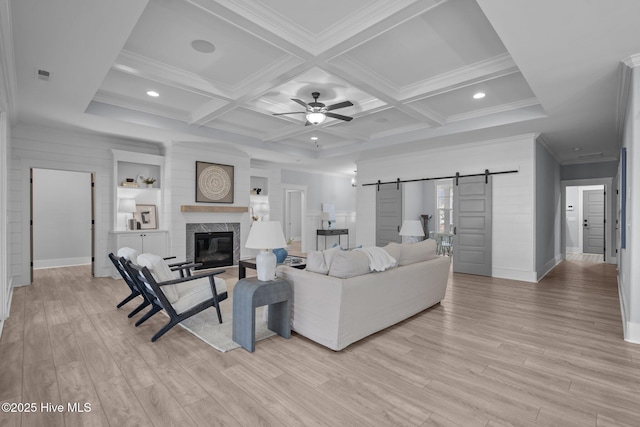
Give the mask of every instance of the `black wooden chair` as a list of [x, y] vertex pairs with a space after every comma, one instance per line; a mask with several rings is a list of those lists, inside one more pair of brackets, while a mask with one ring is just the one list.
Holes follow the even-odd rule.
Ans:
[[[137, 306], [128, 316], [130, 318], [149, 305], [149, 303], [139, 289], [137, 285], [127, 272], [121, 259], [125, 259], [124, 256], [125, 251], [119, 250], [120, 258], [112, 253], [108, 255], [110, 259], [126, 283], [130, 290], [130, 294], [116, 305], [118, 309], [138, 296], [142, 296], [144, 299], [143, 303]], [[126, 250], [131, 248], [122, 248]]]
[[219, 303], [228, 297], [225, 281], [214, 276], [225, 271], [219, 270], [197, 275], [185, 275], [179, 278], [174, 278], [170, 268], [161, 257], [151, 254], [143, 254], [138, 257], [138, 266], [126, 260], [125, 267], [129, 274], [145, 287], [145, 292], [153, 296], [152, 311], [156, 312], [163, 308], [171, 320], [150, 339], [153, 343], [177, 324], [209, 307], [215, 307], [219, 323], [223, 323]]
[[[156, 298], [146, 290], [145, 286], [139, 282], [135, 276], [130, 274], [125, 267], [126, 262], [130, 261], [136, 264], [139, 254], [135, 249], [124, 247], [118, 250], [118, 257], [110, 252], [109, 257], [131, 291], [130, 295], [121, 301], [117, 306], [118, 309], [136, 297], [141, 295], [143, 302], [127, 315], [129, 319], [138, 313], [143, 309], [151, 305], [152, 309], [136, 322], [135, 326], [138, 326], [163, 308], [156, 303]], [[180, 277], [191, 276], [191, 269], [201, 265], [188, 262], [169, 263], [168, 265], [172, 271], [178, 271]], [[176, 257], [165, 257], [164, 260], [174, 259]]]

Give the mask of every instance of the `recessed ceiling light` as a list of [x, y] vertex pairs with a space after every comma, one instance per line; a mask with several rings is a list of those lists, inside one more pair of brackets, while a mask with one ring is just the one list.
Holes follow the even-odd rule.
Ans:
[[312, 141], [317, 141], [318, 139], [318, 137], [316, 136], [314, 136], [310, 138]]
[[149, 91], [147, 91], [147, 95], [153, 97], [159, 97], [159, 93], [155, 91], [151, 90]]
[[573, 151], [579, 151], [582, 149], [579, 147], [575, 147], [574, 146]]
[[481, 99], [485, 97], [487, 95], [483, 92], [477, 92], [479, 93], [475, 93], [473, 96], [474, 99]]
[[201, 53], [213, 53], [215, 50], [215, 46], [211, 43], [205, 40], [195, 40], [191, 42], [191, 44], [192, 48], [197, 51]]

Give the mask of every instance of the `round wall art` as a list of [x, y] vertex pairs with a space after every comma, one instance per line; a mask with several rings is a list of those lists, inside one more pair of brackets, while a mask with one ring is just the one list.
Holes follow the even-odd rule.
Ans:
[[216, 164], [201, 162], [196, 162], [196, 202], [206, 202], [229, 203], [233, 203], [233, 166]]

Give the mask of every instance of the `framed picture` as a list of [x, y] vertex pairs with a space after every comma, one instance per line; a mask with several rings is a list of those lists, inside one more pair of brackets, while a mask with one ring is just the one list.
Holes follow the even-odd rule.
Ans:
[[217, 203], [233, 203], [234, 199], [234, 166], [202, 162], [196, 160], [196, 202]]
[[136, 212], [134, 212], [134, 218], [140, 225], [140, 229], [158, 229], [156, 205], [150, 205], [136, 204]]

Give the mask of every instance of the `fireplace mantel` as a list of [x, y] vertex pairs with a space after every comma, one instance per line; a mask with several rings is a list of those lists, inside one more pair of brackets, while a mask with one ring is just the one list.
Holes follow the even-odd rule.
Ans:
[[242, 206], [215, 206], [193, 205], [181, 205], [181, 212], [194, 212], [207, 213], [211, 212], [216, 213], [243, 213], [249, 211], [248, 207]]

